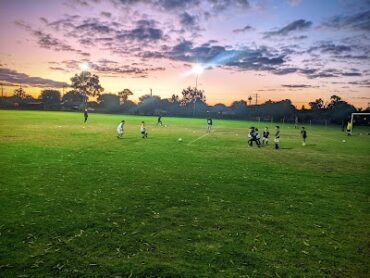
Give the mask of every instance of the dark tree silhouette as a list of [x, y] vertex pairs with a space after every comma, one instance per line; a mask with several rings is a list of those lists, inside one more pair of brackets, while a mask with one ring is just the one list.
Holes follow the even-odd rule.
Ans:
[[119, 99], [118, 95], [114, 94], [102, 94], [97, 99], [99, 103], [106, 111], [110, 111], [114, 112], [118, 110], [120, 105]]
[[324, 99], [323, 101], [320, 97], [319, 99], [317, 99], [313, 102], [309, 102], [309, 105], [312, 110], [318, 110], [323, 109], [325, 108], [324, 101]]
[[57, 90], [51, 90], [47, 89], [42, 91], [39, 97], [40, 100], [44, 103], [44, 107], [48, 109], [54, 109], [59, 107], [61, 100], [61, 93]]
[[84, 96], [84, 101], [86, 107], [88, 97], [95, 97], [100, 95], [104, 90], [104, 89], [100, 84], [99, 78], [98, 76], [87, 71], [84, 71], [79, 74], [77, 74], [73, 77], [71, 79], [71, 87], [78, 92]]
[[120, 104], [121, 104], [125, 103], [128, 99], [129, 95], [130, 96], [134, 94], [130, 91], [132, 90], [126, 89], [123, 90], [118, 93], [118, 94], [120, 102]]
[[190, 103], [195, 103], [196, 101], [200, 101], [205, 102], [206, 100], [206, 98], [203, 90], [200, 90], [194, 87], [189, 87], [185, 89], [184, 88], [181, 94], [182, 94], [182, 98], [181, 103], [184, 105], [186, 105]]
[[13, 96], [19, 98], [19, 99], [24, 100], [26, 97], [26, 93], [23, 89], [22, 87], [18, 88], [13, 91]]

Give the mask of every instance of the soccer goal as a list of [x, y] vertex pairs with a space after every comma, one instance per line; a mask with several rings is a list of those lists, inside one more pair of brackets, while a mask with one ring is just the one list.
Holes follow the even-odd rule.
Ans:
[[370, 134], [370, 113], [352, 113], [351, 116], [351, 122], [350, 120], [351, 126], [351, 133], [353, 132], [353, 128], [356, 124], [356, 132], [368, 134]]

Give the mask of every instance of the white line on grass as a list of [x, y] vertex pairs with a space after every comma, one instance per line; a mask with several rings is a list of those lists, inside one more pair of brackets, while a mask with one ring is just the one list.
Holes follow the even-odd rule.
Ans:
[[211, 133], [207, 133], [203, 135], [188, 143], [187, 145], [190, 145], [195, 142], [199, 140], [200, 140], [206, 136], [210, 134]]

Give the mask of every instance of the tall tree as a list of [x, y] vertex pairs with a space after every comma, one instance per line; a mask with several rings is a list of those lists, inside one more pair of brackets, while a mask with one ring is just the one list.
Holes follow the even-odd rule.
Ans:
[[119, 102], [119, 97], [115, 94], [102, 94], [97, 99], [101, 107], [102, 107], [106, 110], [112, 112], [116, 112], [119, 107], [120, 103]]
[[26, 97], [26, 93], [23, 89], [22, 87], [18, 88], [13, 91], [13, 96], [20, 98], [22, 100], [24, 100]]
[[309, 105], [312, 111], [313, 110], [318, 110], [323, 109], [325, 108], [324, 101], [323, 99], [319, 98], [320, 99], [316, 99], [315, 101], [309, 103]]
[[42, 91], [39, 97], [40, 100], [44, 103], [45, 107], [50, 108], [55, 108], [59, 106], [61, 101], [61, 93], [57, 90], [51, 90], [47, 89]]
[[123, 89], [125, 90], [120, 91], [118, 94], [120, 102], [120, 104], [124, 104], [128, 99], [129, 96], [133, 95], [132, 91], [128, 89]]
[[84, 101], [86, 107], [88, 97], [95, 97], [100, 95], [104, 90], [104, 89], [100, 84], [99, 78], [98, 76], [87, 71], [84, 71], [79, 74], [75, 74], [75, 76], [71, 78], [71, 87], [73, 88], [84, 96]]
[[189, 87], [185, 89], [184, 88], [181, 94], [182, 94], [182, 99], [181, 101], [183, 105], [186, 105], [190, 103], [194, 103], [198, 101], [206, 102], [206, 98], [203, 90], [200, 90], [194, 87]]

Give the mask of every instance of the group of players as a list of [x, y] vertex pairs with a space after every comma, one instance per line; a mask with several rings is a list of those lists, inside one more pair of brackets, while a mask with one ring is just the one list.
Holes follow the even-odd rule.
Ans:
[[[262, 144], [261, 141], [260, 136], [258, 128], [254, 127], [250, 127], [248, 133], [248, 142], [249, 146], [253, 146], [254, 141], [259, 148], [262, 146], [267, 146], [269, 141], [270, 133], [268, 127], [265, 127], [262, 136]], [[280, 149], [280, 127], [276, 125], [274, 139], [275, 149]], [[117, 138], [122, 140], [125, 126], [125, 122], [126, 121], [122, 120], [117, 127]], [[143, 139], [148, 138], [148, 133], [143, 120], [140, 126], [140, 133]], [[301, 129], [302, 145], [306, 146], [307, 132], [303, 126]], [[207, 117], [207, 133], [211, 132], [213, 124], [213, 121], [211, 117]], [[157, 122], [157, 126], [163, 126], [162, 120], [162, 116], [158, 116]], [[87, 108], [84, 112], [84, 123], [86, 123], [88, 118]]]
[[[259, 128], [251, 127], [248, 132], [248, 142], [249, 146], [253, 146], [253, 142], [255, 142], [258, 147], [264, 146], [268, 145], [270, 134], [268, 127], [265, 127], [265, 128], [262, 135], [262, 142], [261, 144], [260, 135], [258, 129]], [[276, 125], [275, 129], [275, 133], [274, 138], [275, 149], [279, 149], [281, 147], [279, 146], [280, 140], [280, 127]], [[302, 144], [304, 147], [306, 144], [307, 136], [307, 132], [303, 126], [301, 129], [301, 136], [303, 141]]]

